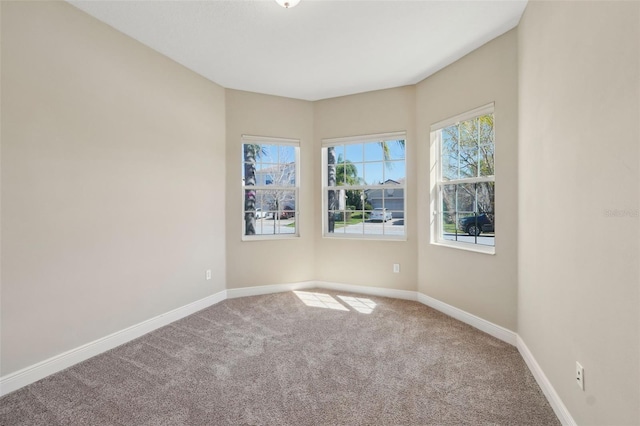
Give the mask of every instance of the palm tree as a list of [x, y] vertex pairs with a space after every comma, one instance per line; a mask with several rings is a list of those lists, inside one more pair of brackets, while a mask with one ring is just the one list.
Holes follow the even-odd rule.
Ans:
[[[328, 177], [328, 186], [332, 187], [336, 186], [336, 162], [335, 147], [328, 147], [327, 151]], [[335, 219], [334, 212], [336, 209], [336, 190], [328, 190], [328, 232], [333, 234], [335, 227]]]
[[255, 235], [256, 194], [255, 189], [245, 189], [248, 187], [254, 187], [256, 184], [256, 159], [262, 155], [266, 155], [264, 148], [258, 144], [244, 144], [244, 150], [245, 202], [245, 235]]
[[[379, 142], [379, 144], [383, 152], [383, 157], [385, 161], [385, 162], [390, 160], [391, 159], [389, 146], [389, 142], [387, 141], [381, 141], [383, 142]], [[397, 140], [393, 142], [397, 143], [404, 151], [405, 145], [405, 140]], [[392, 167], [392, 163], [386, 163], [387, 167], [390, 168]]]

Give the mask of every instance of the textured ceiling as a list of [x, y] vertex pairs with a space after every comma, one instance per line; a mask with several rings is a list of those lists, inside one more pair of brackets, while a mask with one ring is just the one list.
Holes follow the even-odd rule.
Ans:
[[307, 100], [315, 100], [416, 83], [517, 25], [526, 5], [526, 0], [478, 1], [452, 1], [398, 0], [376, 1], [341, 0], [303, 0], [296, 8], [284, 9], [271, 0], [195, 1], [72, 1], [71, 4], [203, 76], [225, 87]]

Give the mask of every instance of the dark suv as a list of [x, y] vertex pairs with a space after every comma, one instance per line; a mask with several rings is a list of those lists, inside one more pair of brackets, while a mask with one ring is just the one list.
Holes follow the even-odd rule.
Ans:
[[479, 236], [483, 232], [494, 232], [494, 224], [485, 213], [475, 216], [471, 216], [460, 219], [459, 224], [459, 229], [463, 231], [472, 236]]

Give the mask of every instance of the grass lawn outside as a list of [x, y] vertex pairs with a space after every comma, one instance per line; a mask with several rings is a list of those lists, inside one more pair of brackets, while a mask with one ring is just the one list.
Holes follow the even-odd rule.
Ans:
[[[445, 223], [443, 227], [443, 231], [447, 233], [455, 233], [456, 231], [456, 225], [455, 223], [447, 224]], [[463, 233], [463, 231], [459, 230], [458, 229], [458, 233]]]
[[336, 221], [334, 226], [335, 228], [339, 228], [351, 225], [362, 223], [366, 221], [366, 218], [363, 219], [363, 217], [362, 213], [355, 213], [357, 214], [352, 214], [349, 219], [350, 220], [344, 221]]

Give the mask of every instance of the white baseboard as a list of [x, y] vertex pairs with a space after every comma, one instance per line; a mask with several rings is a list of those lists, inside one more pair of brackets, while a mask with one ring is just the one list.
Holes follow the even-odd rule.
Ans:
[[235, 298], [260, 295], [277, 293], [312, 288], [316, 286], [315, 282], [309, 281], [304, 282], [300, 282], [284, 284], [279, 284], [260, 286], [238, 288], [236, 289], [227, 289], [227, 298], [231, 299]]
[[373, 287], [331, 282], [319, 281], [315, 282], [316, 287], [338, 291], [366, 294], [369, 295], [393, 298], [416, 301], [417, 299], [417, 293], [414, 291], [390, 289], [387, 288]]
[[534, 377], [561, 423], [566, 426], [576, 426], [577, 424], [564, 404], [537, 362], [528, 348], [520, 336], [517, 336], [517, 348]]
[[0, 378], [0, 396], [4, 395], [90, 358], [128, 342], [141, 336], [212, 305], [219, 303], [227, 298], [227, 290], [217, 293], [173, 310], [81, 346]]
[[469, 313], [465, 311], [421, 293], [417, 293], [417, 300], [422, 303], [445, 314], [474, 327], [498, 339], [515, 346], [517, 334], [512, 331]]
[[315, 288], [321, 288], [325, 289], [386, 297], [410, 300], [417, 300], [416, 296], [416, 292], [412, 291], [373, 287], [322, 281], [306, 281], [302, 282], [239, 288], [227, 290], [227, 298], [235, 298], [260, 295]]

